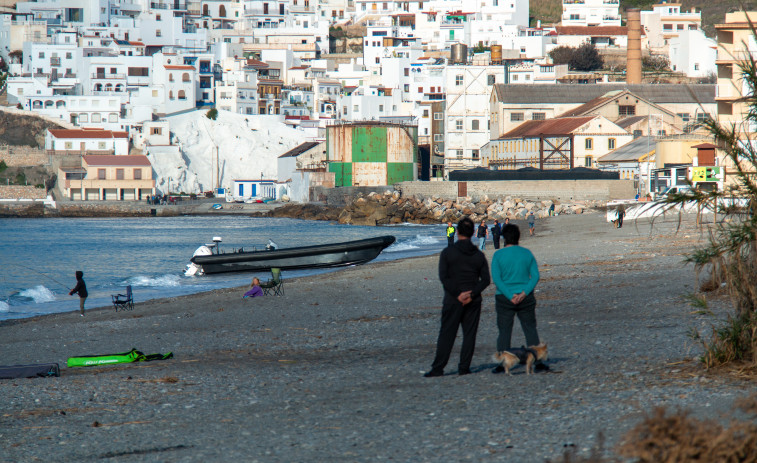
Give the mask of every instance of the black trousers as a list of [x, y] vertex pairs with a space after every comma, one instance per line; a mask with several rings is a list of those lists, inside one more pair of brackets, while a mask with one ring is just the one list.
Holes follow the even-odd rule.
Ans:
[[511, 348], [511, 340], [514, 317], [517, 315], [525, 335], [527, 346], [538, 345], [539, 343], [535, 313], [536, 300], [532, 292], [517, 306], [512, 304], [511, 301], [501, 294], [495, 295], [495, 308], [497, 316], [497, 323], [499, 334], [497, 341], [497, 350], [500, 352]]
[[442, 371], [448, 362], [455, 340], [459, 326], [462, 326], [463, 340], [458, 368], [462, 370], [469, 370], [474, 353], [475, 345], [481, 310], [481, 297], [465, 306], [456, 301], [443, 304], [441, 326], [438, 337], [436, 355], [432, 365], [432, 371]]
[[450, 235], [452, 236], [448, 236], [448, 246], [453, 246], [455, 241], [454, 239], [454, 235]]
[[500, 235], [493, 235], [493, 242], [495, 250], [500, 248]]

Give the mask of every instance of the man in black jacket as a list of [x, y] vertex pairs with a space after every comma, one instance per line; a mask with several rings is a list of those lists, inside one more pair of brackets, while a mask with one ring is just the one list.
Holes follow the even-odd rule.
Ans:
[[444, 368], [448, 362], [459, 326], [463, 328], [463, 342], [460, 355], [458, 374], [463, 375], [471, 373], [470, 366], [473, 357], [482, 301], [481, 294], [490, 283], [489, 266], [484, 254], [470, 241], [474, 231], [474, 225], [471, 219], [464, 217], [458, 224], [457, 230], [458, 240], [454, 245], [446, 248], [442, 251], [439, 262], [439, 276], [444, 289], [444, 294], [441, 325], [437, 343], [436, 356], [432, 364], [432, 369], [423, 376], [430, 377], [442, 376]]

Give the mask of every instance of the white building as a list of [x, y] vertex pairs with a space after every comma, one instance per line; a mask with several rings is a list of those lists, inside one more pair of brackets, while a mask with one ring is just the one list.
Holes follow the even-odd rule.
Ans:
[[619, 0], [562, 0], [563, 13], [561, 20], [561, 25], [566, 26], [621, 26], [621, 17], [619, 13]]
[[558, 79], [568, 74], [568, 64], [557, 65], [549, 63], [523, 62], [508, 67], [509, 81], [512, 84], [533, 84], [537, 83], [552, 84], [556, 84]]
[[94, 129], [48, 129], [45, 138], [45, 149], [56, 154], [102, 154], [125, 155], [129, 155], [129, 141], [127, 133], [93, 128]]
[[489, 141], [490, 97], [495, 84], [503, 84], [505, 80], [505, 68], [500, 65], [453, 65], [447, 67], [445, 84], [446, 94], [444, 158], [445, 175], [452, 170], [474, 167], [481, 165], [480, 148]]
[[706, 37], [702, 31], [697, 29], [681, 31], [677, 36], [669, 39], [668, 45], [671, 70], [684, 73], [690, 77], [704, 77], [716, 74], [717, 68], [715, 63], [717, 56], [717, 41]]
[[681, 3], [661, 3], [653, 6], [653, 11], [641, 11], [641, 23], [649, 48], [653, 51], [663, 52], [666, 50], [658, 50], [666, 47], [671, 39], [676, 38], [684, 31], [697, 31], [701, 30], [701, 13], [697, 12], [693, 9], [689, 12], [681, 12]]

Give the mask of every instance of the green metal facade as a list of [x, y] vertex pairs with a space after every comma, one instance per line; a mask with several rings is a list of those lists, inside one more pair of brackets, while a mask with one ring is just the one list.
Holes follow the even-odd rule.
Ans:
[[[403, 136], [398, 138], [398, 126], [349, 125], [347, 126], [331, 127], [327, 128], [326, 150], [328, 161], [328, 171], [335, 173], [335, 186], [372, 185], [390, 185], [404, 181], [414, 181], [418, 155], [417, 148], [417, 127], [406, 127], [399, 130]], [[406, 147], [399, 151], [406, 153], [405, 158], [410, 160], [409, 152], [411, 151], [412, 162], [389, 162], [389, 158], [396, 159], [396, 152], [393, 157], [389, 155], [389, 140], [394, 140], [395, 145], [399, 138]], [[351, 149], [351, 153], [337, 153], [340, 149], [338, 140], [345, 140], [347, 144], [342, 143], [342, 149]], [[349, 158], [353, 162], [339, 162]], [[393, 131], [390, 136], [389, 130]], [[396, 146], [391, 147], [396, 150]]]

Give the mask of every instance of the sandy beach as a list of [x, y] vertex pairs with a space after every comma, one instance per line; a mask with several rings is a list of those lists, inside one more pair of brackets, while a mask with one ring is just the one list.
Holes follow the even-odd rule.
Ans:
[[[696, 290], [694, 268], [682, 265], [684, 254], [704, 237], [688, 217], [677, 230], [677, 218], [626, 224], [614, 230], [601, 213], [556, 217], [538, 223], [536, 237], [523, 236], [521, 244], [534, 252], [543, 275], [536, 292], [539, 335], [549, 344], [551, 372], [527, 376], [521, 366], [510, 377], [490, 373], [496, 337], [493, 285], [486, 291], [472, 375], [456, 375], [460, 336], [444, 378], [423, 378], [433, 359], [443, 293], [437, 275], [437, 256], [370, 264], [310, 278], [284, 280], [285, 296], [242, 300], [243, 288], [138, 303], [134, 311], [116, 313], [108, 307], [88, 311], [86, 317], [71, 313], [0, 323], [1, 364], [59, 362], [61, 378], [0, 380], [0, 461], [261, 461], [491, 461], [532, 462], [558, 459], [567, 448], [586, 454], [602, 431], [609, 452], [627, 430], [656, 405], [690, 408], [696, 416], [718, 417], [752, 388], [750, 383], [705, 373], [696, 360], [701, 348], [687, 336], [692, 327], [704, 330], [730, 310], [725, 299], [709, 300], [714, 315], [697, 314], [685, 297]], [[146, 353], [173, 352], [175, 357], [165, 361], [73, 369], [65, 369], [66, 357], [127, 351], [134, 347]], [[520, 326], [516, 322], [513, 345], [524, 343]], [[489, 241], [486, 253], [490, 260], [494, 249]]]

